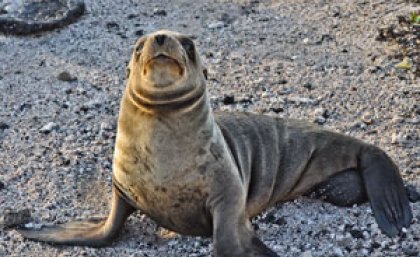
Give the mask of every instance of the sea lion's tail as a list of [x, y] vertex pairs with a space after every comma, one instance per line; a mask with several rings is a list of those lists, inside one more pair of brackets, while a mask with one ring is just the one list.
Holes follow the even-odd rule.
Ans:
[[71, 245], [97, 247], [102, 247], [111, 244], [113, 239], [118, 235], [121, 230], [126, 219], [135, 209], [122, 198], [115, 187], [113, 189], [113, 197], [111, 211], [108, 218], [100, 219], [91, 219], [84, 221], [77, 221], [59, 225], [51, 226], [46, 226], [39, 230], [29, 229], [18, 229], [17, 231], [24, 237], [31, 240], [45, 242], [62, 245]]
[[413, 216], [410, 206], [408, 196], [398, 169], [394, 163], [383, 151], [376, 147], [372, 146], [367, 146], [361, 153], [359, 160], [359, 167], [361, 171], [365, 187], [376, 221], [383, 232], [388, 236], [392, 237], [400, 233], [403, 227], [407, 228], [409, 226]]

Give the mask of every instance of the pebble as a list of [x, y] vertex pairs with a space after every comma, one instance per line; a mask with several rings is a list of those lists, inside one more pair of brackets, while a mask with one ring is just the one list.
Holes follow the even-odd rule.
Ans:
[[39, 131], [42, 133], [48, 134], [49, 133], [53, 131], [58, 129], [59, 128], [58, 124], [57, 124], [53, 122], [50, 122], [48, 123], [42, 127]]
[[73, 76], [68, 72], [66, 71], [62, 71], [64, 72], [60, 72], [57, 76], [57, 79], [61, 81], [71, 82], [77, 80], [77, 77]]
[[134, 34], [135, 34], [135, 35], [140, 37], [144, 35], [144, 30], [142, 29], [138, 29], [140, 30], [136, 30]]
[[313, 84], [308, 82], [309, 83], [306, 83], [302, 86], [305, 88], [309, 90], [313, 90], [315, 88]]
[[353, 238], [360, 239], [364, 238], [363, 237], [363, 232], [361, 230], [357, 229], [352, 229], [349, 231]]
[[230, 105], [235, 103], [235, 99], [233, 95], [225, 95], [223, 99], [223, 104], [226, 105]]
[[289, 97], [288, 100], [290, 102], [300, 104], [305, 104], [312, 105], [316, 103], [317, 102], [313, 99], [302, 97]]
[[31, 213], [29, 209], [15, 210], [8, 208], [7, 207], [4, 211], [0, 221], [0, 224], [7, 228], [25, 224], [30, 222], [31, 218]]
[[404, 144], [408, 143], [408, 142], [407, 138], [403, 135], [399, 133], [393, 133], [391, 136], [391, 143], [394, 144]]
[[351, 239], [353, 238], [347, 236], [337, 235], [336, 240], [337, 244], [342, 247], [347, 247], [351, 246], [354, 240], [355, 239]]
[[307, 251], [303, 252], [304, 253], [300, 256], [303, 257], [312, 257], [313, 256], [311, 251]]
[[417, 191], [415, 186], [411, 185], [407, 185], [405, 186], [408, 196], [409, 200], [414, 203], [419, 202], [420, 200], [420, 192]]
[[155, 9], [153, 13], [154, 16], [167, 16], [167, 14], [166, 10], [162, 9]]
[[343, 251], [339, 248], [334, 248], [333, 253], [334, 253], [336, 257], [343, 257], [344, 255]]
[[224, 27], [224, 23], [221, 21], [216, 21], [218, 22], [214, 22], [207, 25], [209, 26], [206, 26], [210, 29], [219, 29]]
[[366, 113], [364, 113], [361, 118], [362, 122], [366, 124], [367, 125], [372, 125], [374, 123], [374, 119], [372, 114], [368, 112]]
[[38, 224], [31, 222], [27, 223], [23, 226], [28, 229], [33, 229], [38, 230], [42, 228], [43, 226], [42, 224]]
[[82, 105], [81, 109], [87, 111], [85, 110], [95, 109], [101, 106], [102, 104], [103, 103], [97, 100], [91, 100], [93, 101], [86, 102], [86, 103]]
[[0, 121], [0, 130], [4, 130], [9, 128], [9, 126], [6, 122]]
[[327, 122], [325, 121], [327, 121], [325, 117], [321, 116], [317, 116], [314, 121], [316, 123], [321, 125], [325, 123]]

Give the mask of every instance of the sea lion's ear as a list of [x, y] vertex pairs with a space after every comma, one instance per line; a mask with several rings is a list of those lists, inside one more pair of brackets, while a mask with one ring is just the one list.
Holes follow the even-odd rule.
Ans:
[[202, 71], [204, 76], [207, 81], [208, 79], [208, 71], [205, 67], [203, 70], [204, 71]]

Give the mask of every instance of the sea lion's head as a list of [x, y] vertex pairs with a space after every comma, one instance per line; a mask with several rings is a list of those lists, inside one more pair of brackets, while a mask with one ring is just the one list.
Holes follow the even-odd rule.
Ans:
[[203, 67], [194, 43], [190, 37], [179, 33], [165, 30], [161, 30], [156, 32], [146, 35], [138, 39], [135, 45], [130, 63], [127, 68], [127, 76], [128, 82], [134, 93], [143, 103], [153, 105], [163, 105], [167, 102], [179, 101], [199, 91], [204, 91], [206, 75], [206, 71]]

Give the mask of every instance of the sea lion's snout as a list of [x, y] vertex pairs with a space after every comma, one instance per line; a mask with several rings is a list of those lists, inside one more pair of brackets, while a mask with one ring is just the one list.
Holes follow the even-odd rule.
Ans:
[[148, 37], [143, 47], [143, 59], [142, 76], [156, 87], [164, 87], [170, 85], [183, 78], [185, 72], [186, 60], [183, 53], [182, 46], [176, 37], [164, 34], [156, 34]]

